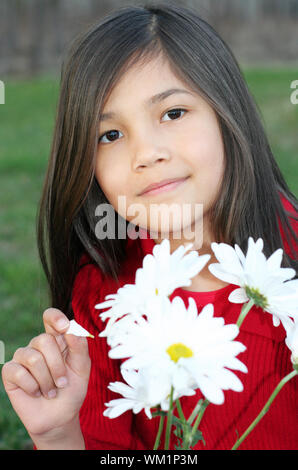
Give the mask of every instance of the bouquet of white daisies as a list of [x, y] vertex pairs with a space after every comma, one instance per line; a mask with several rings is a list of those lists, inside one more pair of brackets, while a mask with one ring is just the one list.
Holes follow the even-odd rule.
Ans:
[[[145, 256], [142, 267], [136, 271], [135, 284], [126, 284], [115, 293], [105, 297], [105, 301], [94, 307], [98, 309], [109, 309], [99, 315], [103, 321], [107, 321], [105, 329], [99, 336], [107, 338], [110, 358], [125, 359], [120, 369], [124, 382], [109, 383], [110, 390], [122, 396], [106, 403], [105, 417], [116, 418], [128, 410], [139, 414], [143, 409], [148, 418], [159, 417], [159, 426], [154, 449], [160, 448], [162, 433], [165, 427], [164, 449], [169, 449], [172, 432], [175, 427], [176, 449], [192, 449], [200, 439], [204, 440], [199, 428], [204, 412], [209, 403], [224, 404], [224, 390], [242, 391], [244, 386], [233, 371], [247, 372], [247, 367], [236, 356], [247, 348], [236, 339], [241, 325], [250, 309], [255, 304], [271, 315], [275, 327], [281, 323], [286, 331], [286, 344], [292, 352], [293, 371], [282, 379], [255, 420], [232, 447], [236, 449], [262, 417], [283, 385], [298, 373], [298, 280], [291, 280], [295, 275], [295, 269], [281, 268], [283, 250], [278, 248], [267, 260], [263, 252], [263, 241], [260, 237], [256, 242], [250, 237], [246, 256], [237, 244], [233, 247], [223, 243], [210, 244], [219, 263], [209, 265], [210, 272], [219, 279], [240, 286], [229, 295], [229, 302], [244, 303], [237, 324], [225, 324], [223, 317], [214, 317], [214, 306], [209, 302], [199, 313], [194, 299], [190, 297], [188, 307], [178, 295], [170, 302], [169, 297], [176, 288], [191, 285], [191, 280], [208, 262], [210, 255], [199, 256], [197, 251], [189, 251], [193, 244], [181, 246], [171, 254], [169, 240], [165, 239], [153, 248], [153, 253]], [[185, 416], [180, 401], [180, 397], [195, 395], [198, 388], [205, 399], [199, 400], [190, 416]], [[178, 416], [174, 415], [175, 408]]]

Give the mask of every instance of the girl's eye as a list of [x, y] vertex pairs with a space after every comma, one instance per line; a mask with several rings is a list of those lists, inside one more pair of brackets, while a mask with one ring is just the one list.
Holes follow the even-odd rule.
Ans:
[[[99, 138], [98, 142], [105, 143], [110, 143], [116, 140], [117, 140], [117, 133], [118, 135], [120, 131], [114, 130], [110, 130], [104, 134]], [[106, 136], [108, 140], [104, 142], [103, 141], [102, 139], [105, 138]]]
[[[119, 136], [120, 131], [115, 130], [111, 130], [100, 136], [98, 142], [101, 143], [110, 143], [116, 141], [118, 136]], [[164, 116], [168, 115], [171, 116], [169, 120], [175, 120], [180, 118], [181, 113], [185, 113], [188, 111], [187, 110], [180, 108], [176, 108], [178, 109], [173, 109], [165, 113]], [[104, 138], [108, 139], [106, 140], [108, 141], [103, 141]]]
[[168, 120], [173, 120], [177, 119], [181, 117], [179, 114], [188, 112], [187, 111], [187, 110], [180, 108], [176, 108], [178, 109], [173, 109], [165, 113], [164, 116], [169, 115], [170, 115], [173, 117]]

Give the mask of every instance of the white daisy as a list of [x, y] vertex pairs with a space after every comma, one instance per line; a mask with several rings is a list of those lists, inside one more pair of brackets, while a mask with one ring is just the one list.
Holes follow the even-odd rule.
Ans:
[[107, 337], [107, 342], [109, 346], [114, 347], [121, 344], [125, 341], [125, 337], [131, 335], [134, 330], [135, 325], [142, 324], [147, 321], [144, 319], [149, 315], [153, 315], [157, 312], [162, 312], [169, 308], [168, 307], [170, 301], [168, 297], [157, 296], [151, 298], [150, 306], [148, 306], [147, 315], [143, 316], [139, 314], [140, 315], [126, 315], [121, 318], [117, 321], [111, 324], [104, 332], [99, 334], [99, 336]]
[[289, 316], [298, 319], [298, 280], [289, 281], [295, 274], [295, 270], [291, 268], [282, 268], [281, 264], [283, 253], [283, 249], [277, 249], [267, 260], [263, 252], [263, 241], [260, 237], [255, 243], [251, 236], [249, 237], [246, 257], [240, 248], [236, 243], [234, 248], [224, 243], [212, 243], [211, 246], [219, 263], [210, 264], [208, 267], [212, 274], [223, 281], [241, 286], [229, 294], [229, 301], [235, 303], [245, 303], [252, 299], [255, 305], [272, 314], [274, 326], [278, 326], [281, 320], [283, 323]]
[[168, 298], [163, 304], [163, 308], [151, 314], [141, 322], [131, 324], [129, 330], [123, 334], [122, 342], [119, 333], [118, 340], [119, 344], [110, 350], [109, 354], [110, 358], [128, 358], [121, 367], [128, 369], [138, 369], [150, 367], [157, 368], [161, 374], [170, 374], [172, 386], [178, 394], [185, 390], [200, 388], [202, 392], [209, 401], [216, 404], [222, 404], [224, 400], [223, 390], [231, 389], [237, 391], [243, 391], [242, 382], [227, 368], [247, 372], [246, 366], [235, 357], [247, 348], [241, 343], [232, 340], [238, 335], [239, 329], [235, 324], [225, 325], [223, 318], [213, 318], [213, 304], [205, 305], [199, 316], [194, 298], [189, 298], [189, 306], [187, 310], [181, 297], [175, 297], [171, 303]]
[[104, 405], [108, 407], [103, 414], [110, 418], [116, 418], [128, 410], [132, 410], [134, 413], [138, 413], [143, 409], [150, 420], [152, 417], [150, 410], [156, 403], [152, 403], [149, 399], [148, 394], [149, 389], [141, 373], [131, 370], [132, 371], [123, 370], [122, 373], [123, 377], [128, 385], [121, 382], [114, 382], [109, 384], [108, 388], [113, 392], [121, 394], [124, 398], [114, 399]]
[[[111, 382], [108, 387], [110, 390], [123, 396], [124, 398], [114, 399], [104, 405], [108, 407], [103, 414], [110, 418], [115, 418], [127, 411], [131, 410], [136, 414], [143, 410], [149, 419], [152, 419], [151, 408], [156, 408], [159, 404], [162, 410], [167, 411], [169, 408], [169, 398], [171, 390], [171, 386], [168, 374], [160, 374], [157, 368], [140, 369], [140, 371], [121, 369], [122, 375], [127, 384], [120, 382]], [[184, 390], [184, 395], [191, 395], [195, 393], [193, 390]], [[180, 398], [176, 392], [174, 399]]]
[[116, 294], [111, 294], [105, 297], [105, 301], [95, 305], [96, 309], [112, 308], [99, 315], [103, 321], [109, 318], [106, 328], [99, 336], [107, 336], [112, 325], [120, 318], [124, 315], [129, 314], [136, 319], [143, 315], [146, 315], [152, 304], [152, 298], [168, 296], [178, 287], [191, 285], [191, 278], [201, 271], [210, 258], [210, 255], [205, 255], [199, 256], [198, 251], [192, 251], [188, 254], [184, 254], [193, 246], [192, 242], [185, 247], [182, 245], [170, 255], [170, 244], [168, 239], [164, 239], [161, 243], [154, 246], [152, 254], [146, 255], [143, 260], [143, 267], [136, 270], [135, 284], [127, 284], [119, 289]]
[[289, 317], [283, 324], [285, 328], [287, 335], [285, 341], [286, 344], [292, 353], [291, 356], [291, 360], [296, 369], [298, 366], [298, 322], [294, 322]]

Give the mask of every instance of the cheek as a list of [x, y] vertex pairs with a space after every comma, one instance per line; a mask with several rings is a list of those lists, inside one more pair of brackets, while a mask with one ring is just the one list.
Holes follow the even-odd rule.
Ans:
[[114, 206], [114, 200], [117, 195], [117, 191], [119, 188], [119, 176], [118, 178], [119, 172], [117, 171], [113, 171], [113, 167], [108, 162], [101, 159], [97, 158], [97, 161], [95, 171], [95, 176], [97, 181], [109, 202]]
[[98, 158], [95, 171], [95, 176], [99, 185], [104, 193], [108, 201], [113, 207], [115, 211], [119, 213], [122, 217], [126, 218], [126, 214], [125, 209], [129, 204], [129, 199], [128, 197], [129, 193], [128, 188], [125, 182], [125, 168], [119, 168], [114, 164], [111, 165], [103, 160], [103, 158], [100, 162]]
[[195, 172], [198, 177], [202, 176], [206, 177], [210, 174], [214, 179], [218, 176], [222, 176], [224, 165], [224, 148], [221, 136], [220, 129], [212, 123], [210, 125], [202, 126], [191, 133], [193, 138], [185, 139], [185, 150], [186, 155], [189, 155]]
[[201, 126], [196, 132], [196, 137], [187, 141], [186, 154], [189, 155], [189, 164], [191, 165], [194, 178], [194, 192], [193, 197], [199, 202], [204, 204], [204, 210], [208, 210], [217, 196], [218, 191], [220, 187], [224, 172], [224, 148], [220, 132], [220, 130], [213, 126]]

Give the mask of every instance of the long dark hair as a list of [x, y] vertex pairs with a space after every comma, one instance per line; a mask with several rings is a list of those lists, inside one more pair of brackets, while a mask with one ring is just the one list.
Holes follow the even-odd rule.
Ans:
[[[264, 253], [268, 256], [278, 248], [284, 247], [279, 228], [280, 222], [292, 250], [291, 235], [297, 243], [297, 236], [290, 225], [289, 215], [282, 205], [280, 195], [284, 196], [298, 211], [298, 201], [287, 185], [273, 156], [255, 103], [248, 89], [237, 62], [229, 48], [208, 23], [201, 19], [195, 11], [177, 6], [148, 4], [121, 8], [93, 25], [72, 42], [62, 66], [60, 93], [55, 127], [47, 173], [37, 216], [37, 235], [40, 258], [48, 280], [51, 306], [61, 309], [71, 318], [71, 297], [72, 287], [82, 253], [87, 252], [95, 264], [99, 266], [103, 274], [117, 280], [126, 249], [127, 239], [109, 239], [99, 240], [95, 235], [95, 207], [108, 202], [94, 175], [98, 141], [99, 115], [110, 92], [122, 75], [131, 65], [156, 57], [162, 52], [177, 76], [199, 93], [212, 107], [217, 115], [224, 143], [226, 164], [222, 185], [217, 199], [212, 210], [212, 228], [217, 241], [239, 245], [246, 253], [248, 236], [264, 239]], [[297, 259], [292, 259], [284, 253], [282, 266], [297, 268]]]

